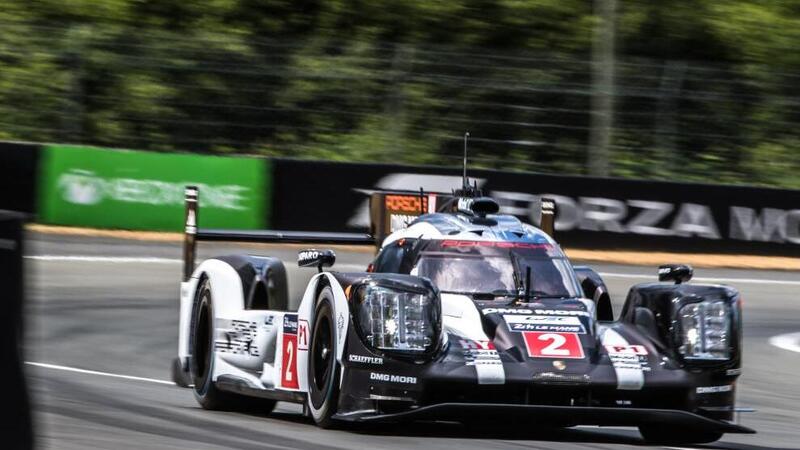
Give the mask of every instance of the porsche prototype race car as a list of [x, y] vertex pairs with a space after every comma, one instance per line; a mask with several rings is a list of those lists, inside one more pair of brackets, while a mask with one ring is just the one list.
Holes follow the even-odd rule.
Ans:
[[[716, 441], [724, 433], [754, 433], [734, 422], [736, 382], [741, 372], [741, 300], [738, 291], [728, 286], [689, 284], [693, 269], [683, 265], [661, 266], [657, 282], [633, 285], [618, 317], [614, 318], [608, 291], [599, 274], [587, 267], [573, 266], [552, 237], [555, 205], [543, 198], [541, 226], [533, 227], [512, 216], [498, 214], [498, 203], [467, 186], [451, 194], [373, 192], [370, 199], [371, 234], [214, 230], [197, 229], [197, 188], [187, 187], [184, 279], [181, 285], [178, 359], [173, 364], [173, 377], [179, 385], [190, 386], [203, 408], [232, 408], [256, 403], [269, 410], [277, 400], [302, 403], [305, 411], [322, 428], [345, 422], [419, 420], [478, 421], [482, 418], [514, 417], [552, 425], [637, 426], [646, 441], [696, 443]], [[241, 254], [211, 258], [194, 267], [196, 241], [201, 240], [375, 245], [375, 260], [362, 273], [328, 271], [336, 259], [332, 250], [312, 249], [299, 251], [298, 265], [317, 269], [300, 298], [289, 299], [285, 266], [278, 258]]]

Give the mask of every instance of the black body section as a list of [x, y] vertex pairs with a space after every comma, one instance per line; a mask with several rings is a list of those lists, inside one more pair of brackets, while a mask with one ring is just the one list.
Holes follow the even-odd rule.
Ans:
[[324, 267], [332, 267], [335, 263], [336, 257], [335, 253], [331, 250], [304, 249], [298, 252], [298, 267], [317, 267], [320, 273]]
[[597, 308], [597, 318], [601, 321], [610, 321], [614, 320], [612, 306], [609, 292], [601, 276], [595, 271], [589, 267], [585, 266], [574, 266], [574, 269], [586, 297], [595, 301]]
[[658, 267], [658, 277], [659, 281], [672, 281], [676, 284], [681, 284], [690, 281], [693, 276], [693, 269], [690, 265], [674, 264], [662, 265]]
[[288, 288], [285, 268], [281, 260], [277, 258], [245, 255], [231, 255], [215, 258], [227, 263], [236, 270], [241, 280], [245, 302], [245, 309], [253, 309], [288, 310]]
[[[721, 371], [740, 368], [741, 358], [741, 313], [740, 294], [731, 287], [712, 285], [647, 283], [631, 287], [620, 317], [621, 322], [633, 324], [644, 334], [653, 340], [666, 355], [688, 367], [714, 368]], [[679, 345], [679, 338], [678, 316], [680, 309], [686, 305], [700, 302], [706, 300], [722, 300], [729, 306], [732, 313], [731, 342], [731, 359], [726, 361], [712, 361], [706, 362], [688, 361], [676, 350]]]
[[659, 423], [666, 426], [683, 427], [693, 429], [716, 430], [722, 432], [752, 434], [756, 431], [740, 425], [710, 419], [690, 412], [673, 410], [630, 408], [600, 408], [569, 406], [516, 405], [484, 403], [480, 404], [460, 403], [441, 403], [408, 411], [371, 416], [341, 415], [336, 419], [355, 422], [378, 421], [398, 421], [431, 419], [444, 420], [466, 420], [481, 417], [527, 419], [534, 423], [599, 425], [604, 426], [632, 426]]

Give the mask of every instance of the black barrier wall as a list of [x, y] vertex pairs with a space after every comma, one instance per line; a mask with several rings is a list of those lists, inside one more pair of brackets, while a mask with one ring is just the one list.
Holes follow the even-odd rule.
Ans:
[[32, 214], [36, 212], [36, 189], [38, 178], [38, 166], [41, 147], [37, 144], [31, 144], [0, 142], [0, 193], [0, 209], [26, 212]]
[[18, 213], [0, 210], [0, 275], [3, 287], [3, 304], [0, 310], [0, 359], [2, 366], [0, 373], [0, 385], [4, 389], [3, 407], [5, 411], [0, 429], [2, 436], [2, 448], [15, 449], [25, 449], [32, 448], [31, 420], [26, 385], [22, 367], [21, 343], [23, 332], [23, 298], [24, 300], [22, 257], [22, 244], [24, 216]]
[[[546, 175], [529, 173], [471, 170], [469, 174], [487, 194], [499, 201], [502, 213], [513, 214], [530, 223], [538, 223], [538, 198], [543, 195], [555, 199], [558, 206], [556, 238], [566, 247], [641, 249], [687, 252], [739, 252], [769, 254], [800, 255], [800, 191], [746, 187]], [[284, 159], [274, 163], [273, 227], [277, 229], [339, 231], [365, 229], [368, 225], [366, 191], [374, 189], [400, 189], [448, 192], [461, 185], [460, 170], [429, 167], [319, 162]]]

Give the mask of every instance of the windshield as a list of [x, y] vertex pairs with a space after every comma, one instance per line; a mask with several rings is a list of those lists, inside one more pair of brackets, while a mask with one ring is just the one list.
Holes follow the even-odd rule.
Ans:
[[443, 292], [468, 294], [517, 295], [524, 290], [527, 268], [530, 267], [531, 278], [530, 297], [579, 297], [572, 271], [564, 258], [544, 258], [540, 256], [533, 257], [515, 252], [504, 256], [464, 255], [438, 253], [422, 254], [412, 272], [419, 276], [427, 277]]

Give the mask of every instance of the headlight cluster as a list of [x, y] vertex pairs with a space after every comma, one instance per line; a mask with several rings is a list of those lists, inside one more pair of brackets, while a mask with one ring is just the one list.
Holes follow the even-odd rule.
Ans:
[[361, 286], [356, 293], [355, 298], [358, 326], [365, 343], [377, 349], [421, 353], [429, 351], [436, 342], [440, 325], [438, 297], [431, 291], [412, 291], [383, 286], [373, 283], [368, 283]]
[[727, 303], [721, 300], [711, 301], [706, 300], [701, 302], [688, 304], [682, 307], [679, 311], [678, 318], [680, 326], [682, 340], [679, 350], [685, 359], [709, 360], [726, 360], [731, 358], [731, 310]]

